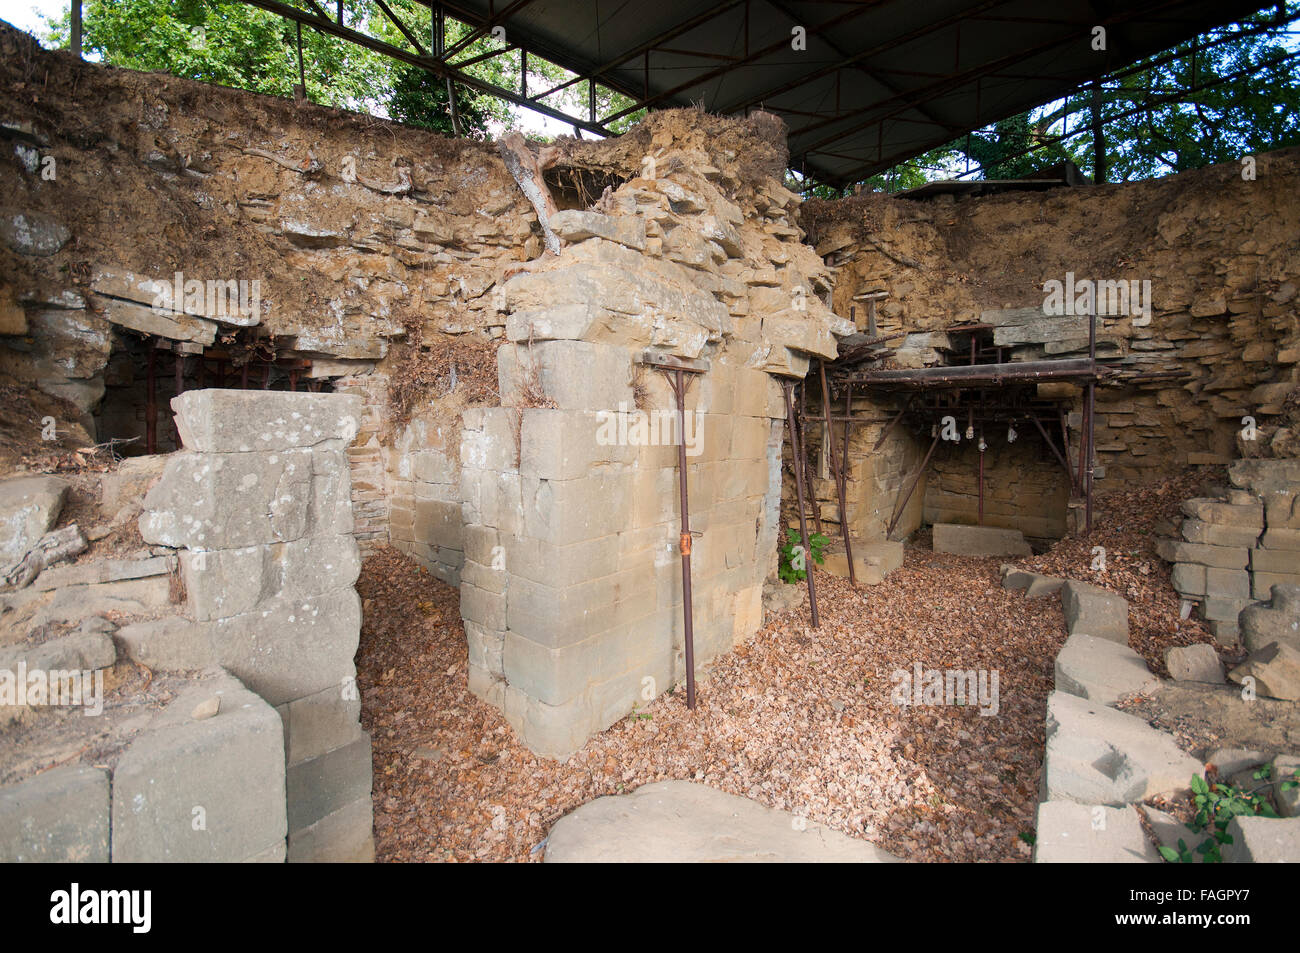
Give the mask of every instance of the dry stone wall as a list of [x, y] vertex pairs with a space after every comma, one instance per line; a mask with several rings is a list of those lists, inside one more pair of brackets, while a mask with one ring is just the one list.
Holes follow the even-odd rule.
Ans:
[[[902, 199], [871, 193], [837, 201], [808, 203], [801, 221], [835, 275], [834, 304], [841, 315], [856, 307], [859, 328], [866, 329], [866, 295], [886, 292], [876, 303], [879, 334], [902, 334], [893, 363], [902, 368], [965, 362], [964, 339], [951, 337], [943, 330], [962, 321], [988, 324], [1007, 361], [1038, 360], [1087, 356], [1087, 318], [1079, 314], [1051, 314], [1046, 283], [1090, 280], [1135, 283], [1137, 294], [1126, 309], [1101, 300], [1097, 354], [1120, 373], [1097, 393], [1098, 489], [1134, 484], [1190, 464], [1228, 464], [1240, 456], [1295, 456], [1294, 399], [1300, 348], [1297, 290], [1300, 286], [1300, 257], [1293, 238], [1300, 228], [1300, 149], [1259, 155], [1255, 180], [1243, 180], [1239, 164], [1231, 163], [1150, 181], [960, 198]], [[1082, 406], [1079, 389], [1052, 385], [1053, 393], [1068, 398], [1071, 447], [1077, 448]], [[932, 478], [926, 507], [947, 512], [952, 499]], [[1027, 481], [1052, 498], [1061, 491], [1034, 477]], [[833, 493], [820, 493], [825, 505], [834, 501]]]

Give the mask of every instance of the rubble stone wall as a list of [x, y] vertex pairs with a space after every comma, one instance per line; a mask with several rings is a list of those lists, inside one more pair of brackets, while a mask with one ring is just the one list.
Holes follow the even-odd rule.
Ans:
[[[967, 197], [912, 200], [876, 194], [806, 204], [800, 221], [835, 274], [834, 304], [841, 315], [855, 307], [859, 330], [866, 329], [865, 293], [888, 292], [877, 304], [879, 334], [901, 334], [893, 361], [900, 368], [965, 362], [961, 341], [950, 340], [942, 329], [964, 322], [992, 324], [994, 340], [1010, 362], [1087, 356], [1087, 316], [1045, 313], [1045, 282], [1075, 279], [1134, 282], [1150, 316], [1100, 304], [1097, 354], [1119, 373], [1097, 391], [1097, 489], [1133, 485], [1191, 464], [1228, 464], [1240, 456], [1295, 456], [1297, 449], [1296, 425], [1286, 399], [1296, 391], [1300, 343], [1300, 256], [1293, 239], [1300, 227], [1300, 150], [1289, 149], [1258, 156], [1256, 179], [1243, 181], [1240, 164], [1230, 163], [1149, 181]], [[1076, 463], [1082, 404], [1077, 388], [1068, 408], [1072, 462]], [[941, 481], [930, 480], [930, 506], [940, 507]], [[1252, 441], [1240, 439], [1247, 415], [1258, 425]], [[825, 506], [834, 494], [819, 492]]]

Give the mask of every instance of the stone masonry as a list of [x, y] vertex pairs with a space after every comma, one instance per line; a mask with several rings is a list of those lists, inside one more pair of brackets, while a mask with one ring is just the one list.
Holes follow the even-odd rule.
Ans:
[[371, 859], [371, 744], [359, 724], [360, 703], [353, 661], [360, 633], [360, 602], [353, 586], [360, 568], [358, 545], [353, 536], [352, 496], [346, 448], [356, 435], [363, 407], [360, 398], [338, 395], [228, 390], [192, 391], [172, 401], [186, 449], [169, 457], [163, 476], [147, 495], [139, 529], [147, 541], [179, 548], [188, 619], [163, 620], [167, 641], [191, 646], [192, 663], [219, 664], [274, 708], [283, 724], [289, 861]]

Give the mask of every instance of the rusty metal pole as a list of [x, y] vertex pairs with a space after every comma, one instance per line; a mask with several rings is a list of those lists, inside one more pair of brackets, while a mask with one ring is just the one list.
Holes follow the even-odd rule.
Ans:
[[889, 538], [897, 524], [919, 482], [940, 439], [940, 434], [936, 433], [921, 465], [903, 497], [901, 502], [893, 516], [887, 530], [886, 538]]
[[848, 564], [850, 583], [857, 584], [847, 513], [845, 476], [844, 467], [847, 463], [847, 439], [845, 446], [845, 460], [838, 460], [833, 424], [831, 420], [831, 406], [824, 359], [819, 364], [823, 404], [826, 422], [826, 433], [833, 477], [836, 483], [839, 511], [840, 523]]
[[1091, 534], [1093, 522], [1093, 491], [1095, 456], [1094, 451], [1095, 429], [1096, 336], [1096, 311], [1094, 294], [1094, 305], [1090, 307], [1089, 324], [1089, 356], [1092, 367], [1092, 375], [1089, 379], [1087, 387], [1088, 420], [1087, 425], [1086, 500], [1085, 505], [1085, 534]]
[[156, 452], [157, 411], [156, 388], [156, 352], [155, 343], [152, 336], [148, 339], [147, 366], [146, 417], [146, 451], [150, 456]]
[[819, 618], [810, 543], [804, 509], [805, 501], [803, 470], [800, 464], [801, 449], [796, 428], [796, 416], [792, 394], [793, 382], [782, 378], [781, 384], [787, 413], [787, 423], [789, 428], [796, 484], [801, 540], [804, 556], [806, 579], [810, 602], [811, 623], [814, 628], [819, 628]]
[[[184, 365], [184, 355], [177, 349], [174, 353], [175, 361], [174, 373], [175, 389], [175, 396], [179, 396], [184, 393], [184, 379], [183, 375]], [[174, 416], [173, 420], [174, 448], [179, 450], [182, 443], [179, 432], [179, 427]]]
[[688, 482], [685, 431], [685, 393], [686, 385], [684, 373], [680, 368], [664, 372], [675, 395], [678, 414], [678, 455], [680, 510], [680, 529], [679, 546], [682, 563], [684, 640], [685, 663], [687, 672], [687, 708], [694, 711], [696, 705], [693, 627], [691, 556], [691, 536], [689, 515]]
[[979, 453], [978, 480], [978, 525], [983, 525], [984, 521], [984, 482], [985, 460], [985, 451], [980, 448]]

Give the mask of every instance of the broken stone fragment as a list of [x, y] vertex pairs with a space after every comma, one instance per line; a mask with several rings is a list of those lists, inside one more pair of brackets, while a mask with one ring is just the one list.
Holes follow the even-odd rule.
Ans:
[[1171, 677], [1176, 680], [1219, 684], [1224, 681], [1223, 666], [1216, 651], [1207, 643], [1198, 643], [1194, 645], [1173, 647], [1166, 650], [1165, 663]]
[[1244, 685], [1247, 677], [1253, 678], [1256, 692], [1261, 695], [1289, 701], [1300, 701], [1300, 651], [1285, 643], [1274, 642], [1251, 653], [1245, 662], [1231, 671], [1227, 676], [1234, 682]]
[[48, 476], [10, 478], [0, 483], [0, 570], [23, 559], [27, 554], [56, 523], [67, 494], [68, 486], [64, 481]]
[[1300, 651], [1300, 586], [1280, 584], [1272, 586], [1270, 602], [1252, 604], [1241, 610], [1238, 619], [1243, 644], [1249, 652], [1253, 652], [1273, 642], [1280, 642]]

